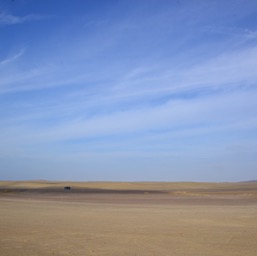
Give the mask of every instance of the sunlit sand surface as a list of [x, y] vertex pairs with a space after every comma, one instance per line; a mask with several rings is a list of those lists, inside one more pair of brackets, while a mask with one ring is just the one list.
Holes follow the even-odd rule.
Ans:
[[[46, 255], [167, 255], [199, 255], [218, 256], [222, 255], [231, 256], [256, 255], [257, 249], [257, 183], [122, 183], [66, 182], [28, 181], [26, 182], [0, 182], [0, 255], [7, 256], [19, 255], [23, 256]], [[71, 190], [64, 190], [64, 186], [70, 186]]]

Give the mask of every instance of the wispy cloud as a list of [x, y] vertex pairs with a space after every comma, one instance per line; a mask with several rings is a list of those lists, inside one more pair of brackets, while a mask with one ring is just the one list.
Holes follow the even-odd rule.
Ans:
[[[116, 69], [117, 77], [111, 80], [108, 78], [111, 66], [102, 71], [99, 79], [91, 74], [81, 74], [80, 70], [71, 69], [67, 68], [65, 63], [59, 66], [49, 65], [39, 65], [27, 70], [18, 70], [12, 75], [5, 71], [1, 77], [1, 87], [0, 93], [36, 90], [40, 90], [43, 88], [51, 88], [63, 86], [73, 86], [79, 84], [102, 83], [101, 88], [95, 87], [98, 101], [100, 97], [104, 101], [131, 99], [141, 97], [149, 98], [159, 96], [165, 96], [169, 95], [196, 91], [200, 89], [210, 90], [225, 89], [240, 87], [244, 84], [246, 86], [253, 86], [257, 78], [256, 68], [257, 64], [257, 47], [242, 47], [244, 48], [224, 53], [196, 64], [189, 67], [177, 69], [174, 62], [167, 65], [162, 63], [157, 67], [151, 64], [148, 66], [144, 64], [133, 69], [125, 69], [122, 66]], [[0, 65], [8, 64], [16, 60], [23, 55], [24, 50], [0, 62]], [[82, 96], [88, 94], [89, 90], [88, 85], [81, 90], [75, 87], [71, 94], [75, 96]], [[90, 98], [91, 103], [95, 98]], [[78, 65], [74, 62], [74, 66]]]
[[25, 23], [31, 21], [41, 20], [46, 18], [45, 16], [39, 15], [31, 14], [24, 16], [17, 16], [3, 12], [0, 12], [0, 26], [8, 25], [12, 25]]
[[11, 56], [10, 56], [7, 58], [3, 60], [0, 60], [0, 66], [4, 66], [5, 65], [13, 62], [18, 59], [24, 54], [25, 50], [26, 49], [23, 49], [21, 50], [17, 53]]
[[[0, 56], [0, 155], [21, 157], [46, 156], [47, 160], [58, 155], [62, 159], [71, 155], [82, 165], [85, 158], [88, 160], [92, 156], [92, 165], [99, 166], [99, 157], [109, 163], [107, 159], [126, 158], [127, 160], [119, 166], [136, 166], [127, 159], [133, 159], [141, 163], [141, 158], [160, 159], [156, 162], [156, 169], [160, 170], [158, 164], [167, 163], [167, 169], [172, 166], [175, 158], [180, 157], [175, 164], [185, 170], [193, 166], [195, 159], [211, 159], [210, 163], [222, 162], [222, 154], [227, 154], [226, 148], [235, 148], [235, 144], [241, 147], [235, 158], [240, 159], [240, 153], [247, 159], [247, 152], [242, 149], [249, 145], [249, 151], [255, 152], [256, 143], [249, 143], [256, 138], [257, 66], [256, 28], [253, 21], [246, 22], [252, 16], [256, 3], [244, 4], [244, 1], [197, 1], [198, 4], [186, 1], [175, 6], [167, 1], [160, 4], [154, 2], [148, 6], [144, 0], [135, 7], [133, 1], [126, 4], [126, 11], [123, 6], [110, 3], [110, 11], [100, 15], [96, 6], [88, 12], [81, 7], [79, 12], [74, 12], [76, 5], [71, 10], [67, 9], [68, 4], [57, 9], [58, 19], [50, 24], [43, 23], [38, 30], [38, 26], [27, 26], [12, 27], [15, 32], [16, 28], [22, 31], [17, 34], [17, 41], [11, 47], [8, 42], [12, 42], [14, 36], [7, 34], [4, 26], [20, 24], [45, 18], [37, 15], [17, 16], [8, 13], [0, 13], [0, 25], [4, 36], [9, 36], [4, 51]], [[120, 10], [116, 16], [111, 5], [113, 4]], [[27, 13], [37, 13], [37, 8], [29, 9]], [[147, 169], [148, 164], [142, 162], [142, 169]], [[192, 166], [183, 159], [191, 159]], [[202, 165], [202, 169], [208, 168], [208, 164]], [[67, 19], [67, 13], [71, 14], [71, 19]], [[14, 52], [14, 49], [22, 49], [19, 52]], [[195, 169], [198, 171], [199, 163], [197, 163]]]
[[[63, 141], [84, 138], [95, 138], [105, 136], [115, 136], [156, 132], [159, 133], [170, 131], [173, 135], [182, 137], [195, 135], [196, 127], [203, 134], [212, 131], [224, 130], [224, 126], [228, 126], [232, 130], [233, 126], [242, 129], [247, 129], [250, 125], [251, 121], [254, 128], [257, 125], [253, 123], [257, 104], [255, 100], [256, 96], [256, 90], [251, 90], [247, 92], [239, 92], [219, 94], [207, 97], [202, 97], [189, 100], [171, 100], [167, 103], [156, 106], [150, 106], [139, 109], [132, 109], [124, 111], [116, 111], [111, 113], [93, 116], [86, 118], [81, 115], [76, 119], [73, 115], [66, 120], [60, 119], [54, 124], [49, 126], [46, 124], [39, 127], [35, 126], [34, 121], [39, 116], [38, 109], [31, 113], [30, 120], [12, 120], [12, 127], [17, 127], [17, 132], [19, 128], [29, 131], [28, 138], [22, 134], [17, 133], [16, 136], [21, 137], [23, 141], [34, 141], [33, 143], [48, 141]], [[58, 112], [65, 106], [60, 104], [59, 110], [55, 109], [46, 110], [48, 117], [57, 118]], [[6, 134], [12, 131], [7, 129]], [[2, 127], [5, 127], [4, 122]]]
[[256, 39], [257, 37], [257, 32], [254, 30], [247, 28], [232, 27], [226, 26], [228, 27], [216, 26], [208, 26], [202, 29], [205, 31], [210, 33], [225, 34], [223, 35], [235, 36], [243, 38], [252, 39]]

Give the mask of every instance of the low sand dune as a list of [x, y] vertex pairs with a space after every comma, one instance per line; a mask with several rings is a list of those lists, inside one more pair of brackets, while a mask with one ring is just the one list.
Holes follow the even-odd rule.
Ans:
[[145, 191], [143, 190], [168, 192], [177, 191], [210, 191], [214, 192], [223, 191], [232, 191], [236, 193], [240, 193], [243, 191], [252, 191], [255, 193], [257, 186], [257, 182], [252, 182], [224, 183], [190, 182], [68, 182], [70, 181], [62, 182], [40, 181], [0, 181], [0, 188], [15, 189], [21, 188], [28, 189], [55, 189], [62, 188], [66, 186], [70, 186], [74, 189], [90, 189], [123, 190], [138, 190]]
[[[19, 255], [23, 256], [48, 255], [137, 255], [143, 256], [150, 255], [203, 255], [216, 256], [221, 255], [232, 256], [256, 255], [257, 247], [257, 183], [157, 183], [139, 182], [135, 183], [95, 182], [56, 182], [40, 181], [8, 182], [0, 182], [0, 255], [7, 256]], [[64, 190], [64, 186], [71, 186], [71, 191]]]
[[[257, 197], [257, 182], [223, 183], [208, 183], [186, 182], [67, 182], [33, 181], [0, 181], [0, 195], [11, 196], [38, 196], [42, 198], [43, 196], [52, 195], [47, 199], [55, 198], [56, 196], [63, 197], [63, 199], [68, 199], [76, 194], [78, 199], [83, 197], [84, 198], [92, 194], [102, 194], [101, 196], [108, 194], [125, 194], [129, 195], [146, 194], [162, 194], [160, 198], [173, 199], [185, 198], [194, 199], [199, 199], [203, 200], [208, 199], [222, 199], [227, 200], [236, 199], [238, 200], [243, 199], [245, 203], [250, 200], [255, 201]], [[67, 186], [71, 188], [68, 192], [63, 189]], [[136, 196], [132, 197], [136, 200]], [[124, 198], [125, 201], [128, 197]]]

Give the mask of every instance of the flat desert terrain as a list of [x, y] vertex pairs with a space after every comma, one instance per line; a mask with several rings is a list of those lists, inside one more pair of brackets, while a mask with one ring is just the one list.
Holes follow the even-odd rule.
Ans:
[[[146, 256], [150, 255], [203, 256], [257, 256], [257, 182], [235, 183], [163, 183], [137, 182], [133, 183], [97, 182], [61, 182], [33, 181], [16, 182], [0, 181], [0, 256], [75, 255], [97, 255], [114, 256], [135, 255]], [[64, 190], [64, 186], [70, 186], [71, 190]]]

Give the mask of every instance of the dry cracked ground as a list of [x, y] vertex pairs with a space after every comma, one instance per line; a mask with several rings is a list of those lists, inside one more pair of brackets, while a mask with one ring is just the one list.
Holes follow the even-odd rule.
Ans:
[[[142, 256], [157, 255], [219, 256], [223, 255], [230, 256], [257, 256], [257, 182], [241, 183], [100, 183], [49, 182], [45, 181], [21, 182], [13, 182], [1, 181], [0, 186], [0, 256], [73, 255], [113, 255], [138, 255]], [[71, 190], [64, 190], [64, 186], [70, 186]]]

